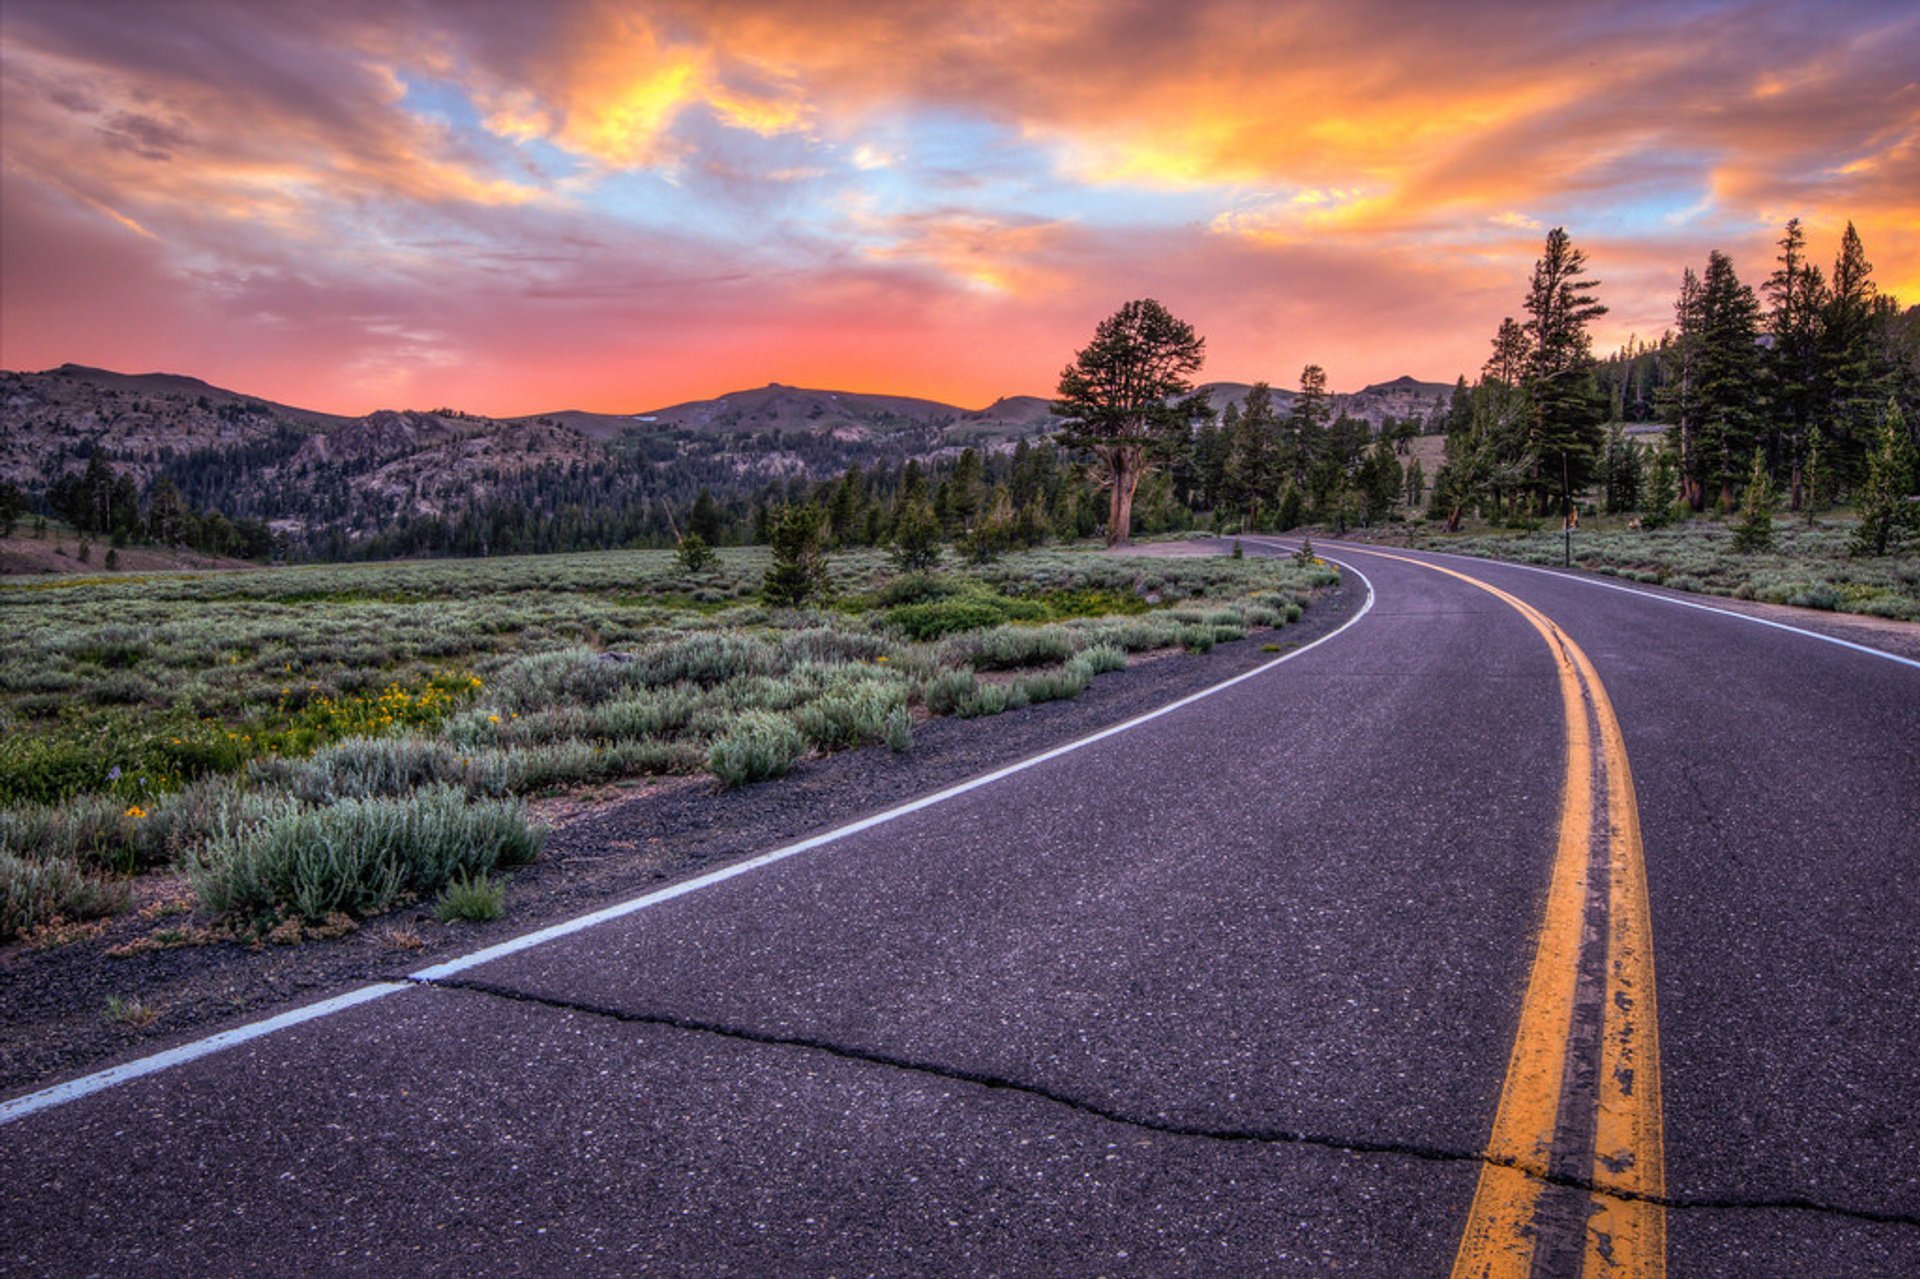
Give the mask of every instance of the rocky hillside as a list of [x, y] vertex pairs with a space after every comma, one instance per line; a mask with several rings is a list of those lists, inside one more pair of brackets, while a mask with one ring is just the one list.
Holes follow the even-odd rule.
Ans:
[[370, 523], [397, 516], [441, 516], [473, 502], [511, 495], [527, 472], [548, 469], [588, 468], [607, 462], [606, 449], [574, 429], [546, 422], [505, 421], [443, 414], [383, 410], [307, 436], [293, 455], [275, 469], [273, 478], [282, 485], [315, 490], [347, 481]]
[[[1377, 431], [1387, 419], [1429, 418], [1436, 405], [1444, 411], [1454, 389], [1452, 384], [1419, 381], [1409, 376], [1402, 376], [1391, 381], [1370, 385], [1356, 392], [1334, 394], [1331, 398], [1335, 412], [1366, 421]], [[1223, 412], [1229, 403], [1243, 406], [1251, 384], [1232, 382], [1213, 382], [1204, 385], [1215, 412]], [[1297, 393], [1289, 388], [1273, 386], [1271, 392], [1276, 409], [1284, 414], [1292, 405]]]
[[127, 375], [70, 364], [41, 373], [0, 372], [0, 478], [37, 490], [64, 472], [79, 470], [95, 450], [105, 450], [142, 485], [171, 461], [199, 451], [238, 451], [279, 445], [289, 452], [306, 434], [342, 425], [347, 419], [282, 405], [218, 388], [194, 378], [167, 374]]

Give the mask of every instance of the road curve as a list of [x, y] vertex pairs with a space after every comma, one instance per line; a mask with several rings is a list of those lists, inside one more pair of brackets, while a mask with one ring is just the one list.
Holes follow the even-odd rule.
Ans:
[[[0, 1272], [81, 1273], [1505, 1274], [1514, 1253], [1475, 1258], [1466, 1244], [1487, 1170], [1519, 1166], [1575, 1233], [1524, 1255], [1529, 1273], [1920, 1273], [1920, 671], [1849, 649], [1504, 565], [1326, 547], [1376, 592], [1372, 611], [1334, 640], [1179, 710], [900, 818], [492, 962], [0, 1125]], [[1571, 1174], [1556, 1109], [1557, 1163], [1543, 1171], [1495, 1146], [1544, 938], [1552, 931], [1577, 742], [1570, 725], [1586, 716], [1603, 788], [1591, 791], [1590, 846], [1613, 849], [1628, 766], [1605, 754], [1604, 697], [1631, 768], [1656, 987], [1663, 1182], [1649, 1194]], [[1623, 1264], [1578, 1218], [1624, 1206], [1658, 1214], [1658, 1254]], [[1612, 927], [1612, 853], [1591, 860], [1578, 933]]]

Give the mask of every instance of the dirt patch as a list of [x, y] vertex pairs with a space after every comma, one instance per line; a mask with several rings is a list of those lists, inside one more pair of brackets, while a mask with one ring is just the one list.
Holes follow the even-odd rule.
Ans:
[[[134, 905], [97, 932], [38, 949], [19, 942], [0, 952], [0, 1092], [13, 1094], [199, 1037], [279, 1009], [373, 980], [398, 978], [416, 969], [761, 852], [1033, 755], [1150, 710], [1272, 660], [1268, 645], [1299, 646], [1331, 632], [1356, 612], [1365, 592], [1338, 586], [1322, 590], [1301, 620], [1280, 630], [1261, 630], [1200, 656], [1169, 649], [1097, 678], [1078, 699], [1052, 701], [997, 716], [917, 721], [912, 749], [897, 754], [878, 747], [804, 760], [781, 781], [723, 792], [705, 777], [657, 779], [537, 800], [532, 811], [555, 828], [539, 861], [507, 877], [507, 915], [494, 923], [440, 922], [428, 902], [415, 902], [365, 922], [344, 936], [282, 945], [218, 933], [209, 920], [178, 910], [184, 876], [149, 877]], [[131, 1000], [153, 1016], [143, 1022], [124, 1013]], [[166, 931], [169, 944], [138, 945]]]

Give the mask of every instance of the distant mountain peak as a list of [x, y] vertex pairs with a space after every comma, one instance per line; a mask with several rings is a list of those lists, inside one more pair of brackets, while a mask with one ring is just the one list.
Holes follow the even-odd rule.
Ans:
[[1366, 386], [1357, 395], [1400, 395], [1411, 394], [1431, 397], [1451, 393], [1452, 384], [1428, 382], [1404, 374], [1391, 380]]

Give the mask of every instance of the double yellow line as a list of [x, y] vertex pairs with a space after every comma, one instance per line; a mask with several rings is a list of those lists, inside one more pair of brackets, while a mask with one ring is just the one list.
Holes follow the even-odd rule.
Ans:
[[[1404, 556], [1364, 551], [1459, 579], [1498, 598], [1521, 614], [1544, 639], [1556, 663], [1566, 720], [1566, 759], [1557, 847], [1546, 906], [1498, 1108], [1470, 1213], [1452, 1268], [1455, 1279], [1503, 1279], [1533, 1274], [1546, 1235], [1540, 1213], [1560, 1141], [1576, 1128], [1575, 1150], [1588, 1147], [1585, 1124], [1592, 1123], [1588, 1165], [1570, 1175], [1593, 1189], [1579, 1193], [1585, 1233], [1581, 1275], [1657, 1279], [1665, 1274], [1664, 1162], [1658, 1041], [1650, 919], [1639, 819], [1624, 739], [1604, 686], [1584, 652], [1552, 620], [1519, 598], [1470, 575]], [[1579, 1050], [1592, 1060], [1594, 1046], [1577, 1044], [1576, 1017], [1583, 951], [1604, 944], [1597, 1075], [1590, 1084], [1569, 1080], [1571, 1058]], [[1605, 886], [1603, 938], [1593, 933], [1589, 898]]]

